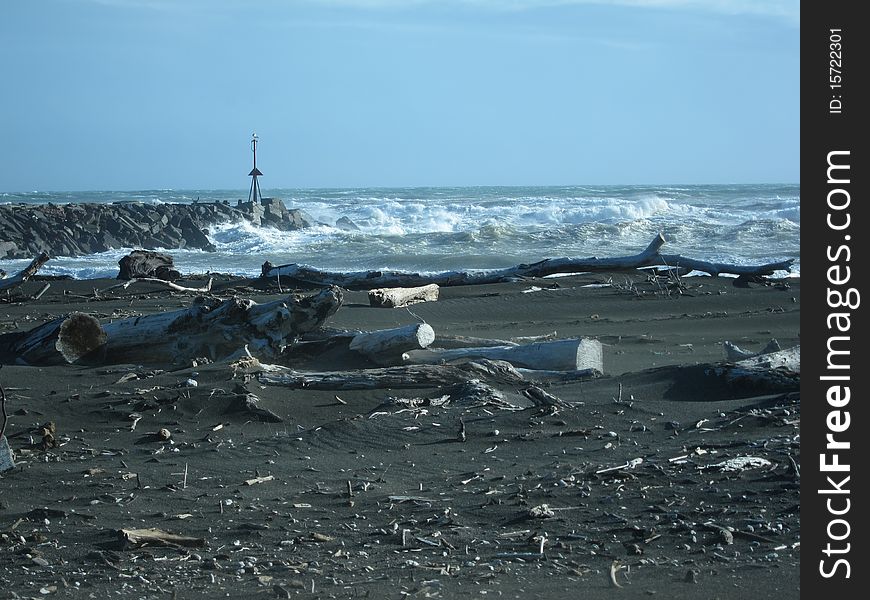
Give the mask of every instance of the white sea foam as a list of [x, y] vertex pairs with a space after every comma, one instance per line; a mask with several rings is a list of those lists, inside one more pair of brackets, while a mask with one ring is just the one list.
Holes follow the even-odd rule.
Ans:
[[[181, 272], [217, 271], [256, 275], [265, 259], [275, 264], [297, 262], [327, 269], [352, 270], [385, 268], [424, 271], [475, 268], [496, 268], [554, 256], [612, 256], [633, 254], [645, 248], [654, 235], [662, 231], [668, 241], [667, 251], [706, 260], [746, 264], [796, 258], [799, 273], [800, 191], [798, 186], [615, 186], [547, 188], [439, 188], [328, 190], [276, 190], [270, 194], [284, 199], [288, 207], [303, 209], [321, 224], [291, 233], [253, 226], [248, 222], [223, 224], [209, 228], [217, 253], [169, 250]], [[242, 194], [235, 191], [193, 190], [150, 190], [120, 193], [108, 192], [3, 194], [2, 203], [145, 201], [149, 202], [234, 201]], [[86, 257], [53, 259], [43, 268], [46, 273], [85, 277], [117, 275], [117, 261], [127, 251], [115, 251]], [[359, 229], [350, 232], [334, 225], [340, 217], [348, 217]], [[11, 272], [28, 261], [0, 261], [0, 267]]]

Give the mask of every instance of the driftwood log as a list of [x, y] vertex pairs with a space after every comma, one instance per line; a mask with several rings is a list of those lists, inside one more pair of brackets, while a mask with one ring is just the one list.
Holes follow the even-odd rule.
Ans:
[[0, 448], [0, 473], [7, 471], [15, 467], [15, 463], [13, 455], [5, 434], [8, 418], [6, 403], [7, 400], [5, 390], [0, 383], [0, 420]]
[[16, 362], [20, 364], [42, 365], [67, 363], [74, 364], [95, 352], [106, 344], [107, 336], [96, 317], [77, 312], [48, 322], [25, 333], [11, 345], [11, 350]]
[[593, 379], [601, 373], [591, 370], [565, 372], [518, 369], [503, 361], [482, 359], [459, 364], [439, 365], [424, 364], [340, 371], [304, 371], [278, 365], [260, 363], [253, 359], [242, 359], [233, 365], [233, 371], [259, 375], [259, 381], [264, 384], [277, 385], [299, 389], [334, 390], [406, 389], [465, 384], [480, 382], [517, 386], [535, 383], [561, 383]]
[[495, 346], [472, 348], [438, 349], [414, 350], [405, 353], [404, 357], [407, 362], [418, 364], [439, 364], [457, 361], [467, 361], [481, 358], [506, 361], [517, 367], [539, 370], [564, 371], [588, 370], [603, 374], [602, 347], [600, 341], [589, 339], [568, 339], [511, 346]]
[[125, 549], [133, 548], [163, 546], [176, 547], [186, 546], [187, 547], [201, 547], [206, 545], [205, 540], [201, 538], [179, 535], [155, 528], [142, 528], [140, 529], [121, 529], [117, 533]]
[[411, 364], [432, 364], [461, 363], [484, 359], [503, 361], [511, 364], [519, 370], [534, 371], [533, 381], [566, 382], [603, 374], [602, 345], [595, 339], [571, 339], [553, 340], [555, 333], [516, 339], [522, 342], [462, 336], [445, 336], [436, 333], [428, 323], [418, 323], [398, 328], [372, 331], [339, 330], [322, 327], [303, 336], [302, 341], [286, 348], [276, 362], [285, 365], [293, 365], [303, 361], [312, 361], [329, 352], [335, 359], [335, 352], [350, 352], [347, 358], [352, 364], [358, 354], [380, 366], [397, 366]]
[[676, 365], [653, 368], [635, 375], [645, 377], [644, 373], [655, 373], [658, 380], [670, 379], [672, 383], [665, 398], [686, 398], [701, 399], [698, 394], [699, 389], [705, 390], [703, 397], [709, 400], [731, 399], [781, 393], [797, 392], [800, 388], [800, 345], [788, 349], [758, 354], [742, 360], [692, 365]]
[[763, 350], [756, 352], [747, 351], [728, 341], [723, 342], [723, 348], [725, 352], [726, 358], [729, 362], [735, 362], [758, 356], [783, 350], [776, 339], [771, 339]]
[[665, 400], [711, 402], [744, 398], [755, 398], [777, 394], [800, 393], [800, 346], [756, 356], [749, 359], [709, 363], [665, 365], [625, 374], [618, 376], [619, 383], [631, 390], [635, 386], [647, 386], [652, 380], [661, 390], [661, 397]]
[[371, 360], [379, 364], [398, 364], [402, 362], [402, 354], [408, 351], [424, 349], [433, 343], [436, 337], [433, 328], [425, 323], [417, 323], [408, 326], [392, 329], [360, 333], [353, 337], [349, 344], [349, 349], [364, 355]]
[[439, 288], [437, 284], [430, 284], [425, 286], [406, 288], [383, 288], [373, 289], [368, 292], [370, 306], [374, 307], [389, 308], [398, 308], [421, 302], [437, 301], [439, 294]]
[[262, 277], [280, 277], [304, 284], [317, 285], [335, 285], [348, 289], [370, 289], [374, 287], [418, 287], [432, 284], [447, 286], [496, 283], [519, 278], [542, 277], [555, 274], [611, 271], [630, 271], [635, 269], [660, 266], [669, 268], [697, 270], [715, 276], [726, 274], [750, 276], [766, 276], [778, 271], [788, 271], [794, 259], [761, 265], [749, 266], [718, 263], [692, 259], [676, 255], [661, 254], [660, 250], [665, 241], [663, 234], [658, 234], [645, 250], [636, 255], [610, 258], [552, 258], [529, 264], [521, 264], [510, 268], [478, 271], [452, 271], [429, 274], [389, 271], [331, 272], [300, 264], [274, 266], [269, 263], [263, 264]]
[[147, 277], [140, 277], [128, 279], [122, 283], [116, 284], [95, 292], [98, 295], [117, 289], [126, 289], [132, 285], [139, 282], [156, 284], [175, 291], [204, 294], [210, 292], [214, 279], [210, 277], [206, 285], [201, 287], [193, 287], [183, 286], [172, 281], [157, 278]]
[[201, 357], [217, 360], [229, 357], [246, 347], [255, 357], [274, 358], [299, 335], [318, 327], [341, 306], [343, 297], [340, 289], [332, 287], [306, 297], [290, 296], [284, 299], [262, 304], [246, 299], [232, 298], [224, 301], [198, 296], [187, 309], [132, 318], [101, 324], [93, 317], [79, 313], [52, 321], [25, 333], [11, 345], [11, 349], [18, 362], [26, 364], [49, 364], [91, 362], [102, 364], [132, 362], [147, 364], [180, 365]]
[[510, 339], [497, 339], [466, 336], [451, 335], [436, 333], [436, 338], [432, 346], [442, 349], [469, 348], [501, 346], [517, 346], [521, 344], [553, 340], [559, 337], [555, 331], [550, 333], [539, 335], [514, 337]]
[[19, 286], [36, 274], [39, 270], [49, 259], [48, 253], [43, 253], [32, 260], [30, 264], [18, 273], [5, 279], [0, 280], [0, 291], [13, 289]]
[[5, 436], [0, 436], [0, 473], [10, 470], [16, 466], [13, 454], [6, 437]]
[[723, 378], [732, 387], [772, 392], [785, 392], [799, 389], [800, 383], [800, 345], [788, 349], [758, 354], [736, 362], [723, 364], [710, 369], [711, 373]]
[[262, 365], [259, 379], [261, 383], [300, 389], [333, 390], [350, 390], [383, 389], [387, 388], [400, 389], [450, 385], [476, 380], [513, 384], [521, 384], [526, 382], [525, 377], [509, 364], [499, 361], [482, 360], [458, 365], [414, 365], [346, 371], [327, 371], [323, 372], [301, 371], [274, 365]]

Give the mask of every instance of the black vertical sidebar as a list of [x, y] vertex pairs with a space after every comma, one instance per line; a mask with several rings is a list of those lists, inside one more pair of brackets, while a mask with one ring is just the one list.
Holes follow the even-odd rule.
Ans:
[[861, 350], [870, 344], [865, 315], [870, 297], [862, 294], [867, 288], [867, 241], [870, 225], [865, 206], [870, 167], [866, 149], [869, 132], [863, 113], [870, 110], [865, 89], [870, 62], [865, 57], [870, 24], [857, 13], [861, 3], [841, 1], [804, 1], [801, 12], [801, 347], [802, 352], [801, 417], [801, 597], [843, 600], [866, 596], [870, 583], [868, 513], [870, 509], [870, 412], [867, 408], [869, 369], [863, 365], [869, 353]]

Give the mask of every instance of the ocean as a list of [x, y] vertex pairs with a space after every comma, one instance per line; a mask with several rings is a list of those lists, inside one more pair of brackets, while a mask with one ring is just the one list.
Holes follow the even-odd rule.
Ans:
[[[800, 184], [734, 185], [664, 185], [532, 187], [445, 187], [324, 189], [263, 189], [263, 196], [281, 198], [289, 208], [304, 209], [319, 225], [292, 233], [255, 227], [245, 222], [223, 224], [208, 232], [218, 252], [165, 249], [174, 257], [177, 269], [186, 274], [214, 272], [256, 276], [267, 259], [275, 265], [298, 263], [339, 271], [379, 269], [430, 271], [498, 268], [555, 257], [608, 257], [634, 254], [643, 250], [657, 233], [662, 232], [667, 240], [662, 252], [703, 260], [741, 264], [758, 264], [793, 258], [792, 276], [800, 273]], [[115, 192], [36, 192], [0, 194], [0, 203], [65, 203], [136, 201], [151, 203], [184, 203], [247, 199], [247, 190], [147, 190]], [[54, 258], [40, 271], [45, 274], [70, 275], [76, 278], [116, 277], [119, 259], [133, 248], [129, 248], [86, 256]], [[27, 260], [0, 260], [0, 267], [10, 272], [26, 266]], [[358, 229], [349, 231], [335, 225], [341, 216], [350, 219]]]

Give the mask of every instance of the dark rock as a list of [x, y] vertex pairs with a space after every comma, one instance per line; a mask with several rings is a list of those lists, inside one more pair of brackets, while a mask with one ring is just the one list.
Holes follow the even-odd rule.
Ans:
[[359, 227], [350, 219], [346, 216], [342, 216], [335, 222], [335, 227], [347, 231], [359, 231]]
[[144, 277], [156, 278], [168, 281], [174, 281], [182, 275], [174, 269], [173, 258], [166, 254], [143, 250], [135, 250], [128, 255], [122, 258], [119, 262], [120, 271], [117, 277], [118, 279], [127, 280]]
[[104, 226], [105, 230], [113, 235], [117, 235], [122, 232], [123, 226], [119, 220], [111, 218], [106, 218]]
[[196, 205], [178, 204], [151, 205], [140, 202], [96, 203], [57, 205], [0, 205], [0, 258], [31, 258], [44, 250], [53, 256], [73, 256], [126, 247], [216, 249], [209, 240], [205, 227], [245, 219], [258, 226], [266, 226], [288, 231], [314, 225], [313, 219], [302, 211], [288, 209], [279, 198], [268, 198], [256, 203], [240, 201], [237, 208], [223, 202], [202, 202]]
[[164, 244], [157, 238], [153, 236], [145, 236], [138, 245], [142, 246], [145, 248], [152, 250], [159, 248], [163, 248]]
[[186, 247], [191, 247], [211, 251], [217, 250], [216, 249], [194, 220], [189, 216], [182, 220], [180, 227], [182, 232], [183, 238], [186, 243]]
[[315, 222], [313, 218], [306, 212], [300, 209], [293, 209], [288, 211], [289, 220], [284, 229], [287, 230], [293, 230], [305, 228], [313, 226]]
[[18, 245], [14, 242], [10, 242], [0, 241], [0, 258], [4, 258], [10, 255], [14, 255], [18, 250]]

